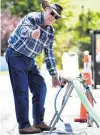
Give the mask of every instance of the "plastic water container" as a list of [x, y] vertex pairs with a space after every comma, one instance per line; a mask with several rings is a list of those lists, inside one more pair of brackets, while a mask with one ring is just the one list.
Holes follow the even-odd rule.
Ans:
[[63, 76], [66, 77], [72, 77], [73, 78], [79, 76], [79, 68], [78, 55], [76, 53], [72, 52], [66, 53], [67, 52], [63, 53], [62, 60], [62, 68]]
[[8, 66], [5, 59], [5, 56], [0, 56], [0, 71], [8, 71]]

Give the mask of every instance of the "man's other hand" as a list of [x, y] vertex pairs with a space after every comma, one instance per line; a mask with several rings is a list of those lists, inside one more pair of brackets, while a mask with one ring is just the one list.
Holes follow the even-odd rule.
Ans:
[[52, 87], [55, 87], [60, 86], [60, 82], [58, 78], [56, 77], [58, 76], [52, 76]]

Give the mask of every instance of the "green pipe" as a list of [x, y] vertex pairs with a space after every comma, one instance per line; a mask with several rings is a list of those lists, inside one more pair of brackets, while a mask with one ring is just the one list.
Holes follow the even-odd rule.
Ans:
[[87, 111], [90, 115], [96, 122], [100, 124], [100, 118], [95, 111], [91, 104], [87, 98], [85, 94], [85, 89], [78, 79], [74, 79], [73, 82], [73, 84], [78, 95], [82, 103], [85, 107]]

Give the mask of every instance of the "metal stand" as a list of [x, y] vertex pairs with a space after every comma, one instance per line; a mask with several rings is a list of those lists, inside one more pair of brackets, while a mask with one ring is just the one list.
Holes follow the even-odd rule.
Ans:
[[71, 94], [74, 87], [72, 82], [68, 80], [67, 83], [68, 81], [68, 85], [67, 85], [65, 93], [62, 100], [62, 104], [60, 109], [59, 112], [55, 109], [55, 113], [51, 121], [49, 126], [51, 126], [51, 128], [49, 134], [51, 134], [56, 124], [60, 118], [60, 116], [69, 98]]
[[[67, 82], [67, 84], [64, 96], [63, 96], [61, 108], [60, 108], [59, 112], [57, 111], [56, 106], [56, 101], [57, 97], [56, 95], [55, 102], [55, 113], [51, 121], [49, 126], [51, 126], [51, 128], [49, 134], [51, 134], [57, 122], [59, 121], [60, 117], [61, 114], [70, 96], [73, 90], [74, 86], [73, 81], [68, 79], [69, 80], [66, 79], [64, 86]], [[96, 123], [97, 127], [99, 126], [95, 120], [94, 122]], [[78, 78], [82, 81], [82, 78], [80, 77]], [[64, 87], [65, 86], [61, 87], [60, 91], [63, 87]], [[82, 83], [83, 83], [84, 82], [82, 82]], [[59, 93], [59, 92], [58, 91], [58, 93]], [[58, 95], [58, 94], [57, 93], [57, 95]], [[93, 118], [92, 117], [92, 119], [93, 119]]]

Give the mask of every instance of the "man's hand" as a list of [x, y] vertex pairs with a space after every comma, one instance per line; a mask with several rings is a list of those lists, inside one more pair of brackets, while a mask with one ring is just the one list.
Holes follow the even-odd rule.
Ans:
[[40, 36], [40, 26], [38, 26], [38, 28], [32, 32], [32, 38], [34, 39], [38, 39]]
[[58, 76], [52, 76], [52, 87], [55, 87], [60, 86], [60, 83], [57, 77]]

